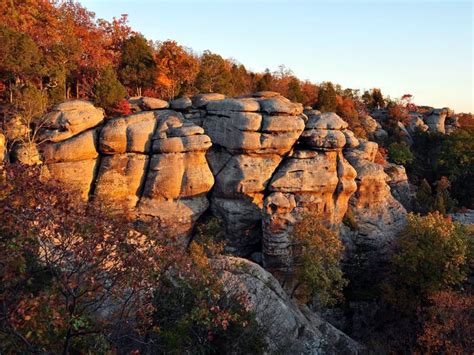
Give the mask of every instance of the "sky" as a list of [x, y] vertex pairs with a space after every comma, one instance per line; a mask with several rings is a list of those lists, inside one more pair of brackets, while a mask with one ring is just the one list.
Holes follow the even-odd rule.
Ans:
[[335, 0], [331, 1], [305, 0], [128, 0], [80, 0], [84, 6], [95, 13], [97, 17], [109, 20], [122, 14], [128, 14], [130, 25], [149, 39], [161, 41], [171, 39], [199, 53], [207, 49], [228, 58], [233, 58], [252, 71], [275, 70], [282, 64], [289, 68], [301, 79], [308, 79], [314, 82], [331, 81], [345, 87], [362, 90], [377, 87], [386, 95], [397, 98], [407, 93], [413, 94], [415, 104], [454, 108], [458, 112], [474, 112], [473, 81], [473, 8], [471, 0], [410, 0]]

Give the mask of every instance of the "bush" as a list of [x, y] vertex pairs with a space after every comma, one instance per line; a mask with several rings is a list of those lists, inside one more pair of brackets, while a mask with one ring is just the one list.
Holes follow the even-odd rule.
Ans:
[[104, 108], [109, 111], [111, 109], [117, 106], [118, 103], [123, 99], [124, 99], [127, 93], [125, 88], [118, 79], [114, 69], [109, 66], [102, 70], [97, 81], [95, 83], [93, 91], [95, 98], [95, 103], [99, 106]]
[[474, 296], [471, 294], [463, 294], [451, 291], [444, 291], [433, 294], [429, 299], [430, 305], [423, 313], [422, 317], [423, 327], [422, 333], [418, 338], [418, 343], [423, 353], [436, 354], [470, 354], [474, 353], [474, 312]]
[[248, 311], [245, 297], [240, 293], [231, 296], [226, 293], [216, 271], [210, 265], [211, 251], [194, 242], [188, 252], [182, 242], [170, 236], [163, 236], [154, 224], [138, 224], [117, 215], [112, 216], [100, 206], [80, 201], [76, 192], [67, 190], [54, 181], [40, 183], [41, 169], [7, 165], [0, 172], [0, 352], [5, 353], [89, 353], [109, 353], [118, 348], [126, 352], [171, 352], [178, 353], [201, 352], [216, 353], [239, 349], [251, 353], [261, 353], [265, 347], [261, 330], [252, 313]]
[[388, 150], [389, 157], [394, 163], [402, 165], [408, 165], [412, 163], [414, 159], [414, 157], [412, 153], [407, 145], [403, 143], [396, 143], [396, 142], [389, 145]]
[[386, 295], [389, 302], [393, 304], [401, 310], [413, 313], [416, 308], [426, 303], [427, 298], [435, 292], [446, 290], [457, 287], [466, 280], [469, 269], [469, 259], [472, 255], [472, 245], [465, 230], [460, 224], [452, 222], [450, 218], [443, 217], [440, 213], [435, 212], [423, 217], [415, 214], [408, 214], [408, 225], [396, 241], [396, 250], [391, 261], [391, 277], [389, 283], [385, 285]]
[[322, 305], [332, 305], [342, 298], [342, 288], [347, 285], [347, 281], [343, 276], [340, 265], [340, 263], [343, 253], [343, 246], [341, 241], [337, 235], [317, 221], [314, 216], [306, 215], [294, 226], [292, 233], [293, 254], [295, 259], [294, 266], [297, 283], [293, 291], [294, 295], [303, 302], [308, 302], [312, 297], [317, 297]]
[[450, 181], [452, 195], [458, 202], [459, 206], [463, 206], [469, 208], [474, 208], [474, 189], [473, 185], [474, 177], [474, 132], [459, 129], [450, 135], [423, 133], [420, 132], [415, 135], [414, 143], [411, 147], [415, 158], [409, 172], [411, 176], [419, 181], [426, 179], [432, 186], [444, 176]]

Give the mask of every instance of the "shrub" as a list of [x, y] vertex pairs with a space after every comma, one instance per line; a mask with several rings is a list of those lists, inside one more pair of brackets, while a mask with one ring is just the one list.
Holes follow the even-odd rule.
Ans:
[[474, 353], [474, 312], [474, 296], [471, 294], [463, 294], [451, 291], [442, 291], [434, 294], [429, 298], [430, 306], [422, 313], [423, 329], [422, 333], [418, 338], [418, 343], [422, 350], [422, 353], [437, 354], [470, 354]]
[[389, 148], [388, 146], [388, 151], [389, 157], [394, 163], [403, 165], [407, 165], [412, 163], [414, 159], [414, 157], [410, 149], [406, 144], [402, 143], [395, 143], [397, 142], [390, 144]]
[[245, 296], [239, 293], [231, 296], [224, 292], [223, 283], [217, 278], [218, 270], [210, 268], [210, 252], [203, 246], [193, 242], [188, 252], [181, 241], [169, 236], [163, 236], [154, 224], [135, 223], [117, 215], [112, 216], [99, 205], [87, 204], [79, 200], [80, 194], [66, 189], [54, 181], [40, 182], [40, 168], [6, 165], [0, 173], [0, 353], [41, 353], [47, 351], [53, 353], [107, 353], [119, 348], [124, 351], [189, 353], [194, 351], [216, 353], [228, 349], [259, 353], [265, 347], [261, 331], [252, 313], [247, 310]]
[[305, 215], [294, 227], [291, 235], [293, 247], [293, 254], [295, 259], [294, 266], [297, 283], [292, 293], [303, 302], [308, 302], [312, 297], [317, 297], [322, 305], [331, 305], [337, 302], [342, 296], [342, 288], [347, 285], [347, 280], [343, 276], [340, 265], [340, 261], [343, 254], [343, 246], [341, 241], [336, 234], [324, 226], [313, 216]]
[[202, 245], [192, 242], [190, 246], [189, 260], [185, 264], [183, 268], [175, 267], [175, 272], [162, 274], [156, 294], [155, 303], [156, 310], [152, 326], [155, 331], [152, 335], [152, 353], [175, 353], [179, 348], [179, 353], [208, 353], [212, 354], [229, 353], [248, 353], [263, 354], [266, 347], [263, 328], [258, 324], [253, 314], [247, 310], [247, 297], [238, 289], [233, 297], [229, 292], [224, 292], [223, 285], [212, 268], [210, 259]]
[[385, 286], [387, 299], [401, 310], [412, 312], [419, 306], [424, 304], [429, 296], [436, 292], [450, 289], [458, 286], [467, 279], [469, 267], [469, 259], [472, 254], [472, 246], [465, 230], [460, 224], [452, 222], [450, 218], [443, 217], [440, 213], [435, 212], [423, 217], [415, 214], [408, 214], [408, 225], [396, 241], [396, 250], [391, 261], [391, 275], [390, 282]]

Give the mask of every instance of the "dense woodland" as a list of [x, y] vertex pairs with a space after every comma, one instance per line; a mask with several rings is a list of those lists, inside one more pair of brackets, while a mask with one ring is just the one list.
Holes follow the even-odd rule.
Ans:
[[[460, 128], [450, 135], [417, 132], [413, 145], [406, 144], [397, 123], [406, 121], [409, 112], [422, 112], [410, 94], [398, 99], [385, 97], [377, 87], [363, 92], [328, 82], [316, 83], [299, 79], [285, 66], [259, 73], [251, 72], [242, 64], [209, 51], [198, 53], [171, 40], [153, 41], [134, 31], [124, 15], [109, 21], [98, 19], [78, 2], [45, 0], [5, 0], [0, 3], [0, 129], [6, 134], [8, 147], [34, 141], [44, 113], [57, 103], [73, 98], [87, 99], [104, 108], [109, 117], [130, 114], [129, 97], [142, 95], [168, 100], [204, 92], [216, 92], [231, 96], [245, 95], [256, 91], [275, 91], [293, 100], [326, 112], [335, 112], [348, 122], [357, 137], [369, 138], [360, 119], [375, 110], [386, 109], [389, 115], [384, 127], [390, 135], [379, 144], [378, 163], [389, 161], [405, 166], [412, 184], [417, 188], [416, 201], [392, 259], [384, 273], [386, 281], [368, 290], [382, 306], [386, 326], [375, 330], [366, 345], [378, 351], [387, 347], [392, 351], [460, 354], [474, 352], [472, 284], [467, 281], [472, 272], [473, 234], [447, 216], [451, 213], [474, 208], [474, 122], [471, 114], [459, 114]], [[164, 240], [151, 228], [109, 214], [102, 206], [85, 206], [54, 184], [39, 184], [38, 169], [10, 165], [0, 173], [0, 352], [63, 353], [108, 353], [122, 349], [134, 353], [263, 353], [266, 348], [262, 335], [265, 331], [246, 308], [246, 299], [238, 293], [231, 297], [224, 295], [223, 287], [209, 261], [222, 253], [223, 245], [214, 238], [222, 233], [217, 220], [204, 221], [196, 228], [194, 240], [185, 251], [173, 240]], [[304, 220], [294, 231], [296, 240], [305, 252], [299, 274], [303, 292], [297, 294], [299, 303], [307, 303], [316, 293], [329, 306], [344, 302], [365, 300], [364, 296], [355, 296], [345, 289], [348, 283], [340, 267], [343, 247], [336, 235], [313, 221]], [[110, 313], [114, 316], [98, 321], [94, 314], [107, 308], [109, 300], [127, 299]], [[138, 232], [149, 242], [140, 248], [135, 247], [128, 236]], [[38, 236], [56, 246], [51, 249], [38, 242]], [[26, 125], [26, 138], [16, 130]], [[73, 267], [63, 271], [66, 260]], [[179, 273], [179, 283], [172, 281]]]

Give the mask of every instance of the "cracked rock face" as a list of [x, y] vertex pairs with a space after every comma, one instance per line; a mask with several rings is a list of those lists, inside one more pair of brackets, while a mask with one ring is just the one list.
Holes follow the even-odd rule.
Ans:
[[[364, 142], [357, 148], [348, 150], [345, 155], [350, 164], [354, 167], [357, 173], [356, 177], [357, 189], [350, 199], [349, 206], [352, 212], [354, 220], [357, 226], [356, 230], [350, 230], [345, 227], [341, 228], [341, 235], [346, 248], [347, 269], [349, 273], [357, 267], [367, 282], [375, 282], [372, 276], [379, 266], [386, 262], [395, 238], [399, 234], [406, 224], [406, 211], [402, 204], [392, 195], [390, 186], [388, 182], [395, 184], [405, 182], [403, 172], [398, 170], [389, 177], [384, 170], [384, 166], [374, 162], [375, 153], [377, 149], [377, 144], [373, 142]], [[358, 261], [353, 257], [358, 254]]]
[[346, 160], [342, 152], [343, 147], [347, 145], [351, 146], [360, 144], [354, 136], [354, 142], [346, 140], [347, 123], [334, 113], [321, 113], [317, 111], [307, 111], [308, 119], [301, 137], [300, 142], [289, 156], [285, 158], [283, 162], [273, 176], [268, 189], [269, 193], [265, 200], [263, 220], [263, 259], [265, 267], [275, 270], [287, 270], [293, 263], [291, 244], [291, 237], [292, 227], [305, 215], [317, 216], [319, 220], [329, 226], [334, 226], [340, 224], [347, 209], [349, 199], [356, 189], [355, 177], [357, 173]]

